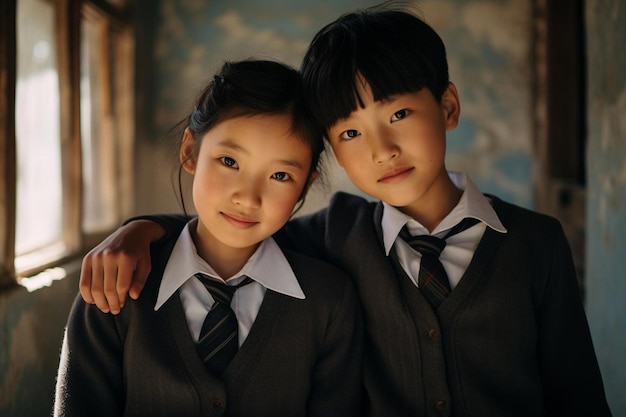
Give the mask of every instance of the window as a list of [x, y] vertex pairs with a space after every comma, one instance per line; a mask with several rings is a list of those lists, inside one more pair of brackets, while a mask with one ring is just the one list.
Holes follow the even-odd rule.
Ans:
[[124, 1], [14, 0], [3, 1], [1, 6], [0, 75], [1, 91], [0, 104], [0, 167], [4, 171], [0, 179], [0, 210], [3, 226], [0, 230], [0, 287], [17, 283], [16, 277], [32, 274], [82, 254], [130, 214], [132, 197], [133, 123], [133, 38]]

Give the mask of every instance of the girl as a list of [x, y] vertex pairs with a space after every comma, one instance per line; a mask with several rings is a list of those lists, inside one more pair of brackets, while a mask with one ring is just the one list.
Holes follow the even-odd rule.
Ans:
[[317, 166], [323, 146], [321, 136], [305, 116], [299, 96], [300, 78], [296, 70], [275, 62], [249, 60], [225, 64], [200, 96], [181, 136], [179, 180], [183, 169], [193, 176], [192, 195], [198, 218], [190, 220], [179, 236], [166, 236], [151, 247], [151, 277], [140, 300], [129, 302], [119, 315], [104, 314], [78, 296], [69, 317], [58, 375], [55, 416], [113, 415], [180, 416], [348, 416], [360, 414], [361, 388], [361, 324], [356, 296], [346, 276], [329, 265], [279, 248], [272, 237], [287, 221], [317, 175]]

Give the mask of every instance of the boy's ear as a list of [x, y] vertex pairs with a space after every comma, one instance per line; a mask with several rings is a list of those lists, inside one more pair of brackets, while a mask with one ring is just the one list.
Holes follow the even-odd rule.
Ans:
[[460, 104], [456, 87], [452, 82], [450, 82], [442, 97], [441, 101], [441, 105], [444, 112], [444, 117], [446, 125], [446, 130], [451, 130], [457, 127], [460, 114]]
[[192, 132], [187, 127], [183, 134], [181, 141], [180, 155], [179, 156], [181, 163], [186, 172], [192, 175], [195, 173], [196, 165], [196, 159], [194, 153], [196, 143]]

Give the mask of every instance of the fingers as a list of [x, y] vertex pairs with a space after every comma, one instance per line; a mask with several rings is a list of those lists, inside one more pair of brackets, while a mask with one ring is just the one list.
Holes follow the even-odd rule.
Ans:
[[126, 260], [126, 257], [121, 254], [106, 249], [103, 251], [102, 264], [102, 268], [104, 272], [103, 283], [103, 291], [106, 302], [111, 313], [115, 314], [119, 313], [123, 304], [124, 298], [120, 299], [117, 290], [117, 282], [121, 273], [122, 275], [125, 269], [123, 264]]
[[[134, 255], [132, 255], [127, 252], [123, 252], [118, 254], [114, 265], [116, 269], [116, 274], [112, 270], [109, 277], [115, 277], [115, 280], [110, 280], [112, 294], [111, 297], [115, 297], [120, 308], [124, 306], [127, 294], [137, 272], [141, 259], [139, 259]], [[113, 305], [112, 308], [113, 313]]]
[[93, 272], [91, 263], [91, 259], [88, 255], [83, 258], [81, 269], [79, 284], [80, 293], [85, 302], [89, 304], [95, 304], [95, 301], [91, 294], [92, 282], [92, 276]]
[[[136, 270], [136, 260], [126, 252], [105, 248], [99, 251], [96, 247], [83, 258], [79, 286], [80, 292], [85, 302], [96, 305], [102, 312], [118, 314], [124, 305], [127, 293]], [[148, 260], [148, 273], [150, 268]]]
[[148, 277], [151, 270], [151, 264], [147, 258], [141, 258], [141, 260], [137, 263], [135, 272], [132, 278], [132, 285], [130, 285], [129, 294], [131, 298], [137, 300], [146, 282]]
[[150, 258], [150, 244], [153, 240], [161, 238], [164, 232], [158, 224], [144, 220], [137, 220], [120, 227], [86, 255], [83, 260], [80, 278], [79, 288], [82, 296], [87, 303], [95, 304], [101, 311], [118, 314], [125, 303], [127, 294], [130, 292], [132, 298], [137, 299], [145, 284], [151, 269]]
[[105, 292], [105, 278], [104, 261], [101, 252], [96, 252], [92, 251], [87, 255], [91, 260], [91, 286], [90, 291], [93, 302], [100, 310], [106, 313], [111, 311], [108, 302]]

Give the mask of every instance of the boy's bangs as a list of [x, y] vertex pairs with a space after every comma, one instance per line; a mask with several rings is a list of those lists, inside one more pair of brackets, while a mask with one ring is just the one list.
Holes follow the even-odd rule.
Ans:
[[415, 18], [410, 18], [413, 25], [399, 26], [396, 31], [382, 30], [389, 27], [386, 16], [351, 15], [346, 17], [342, 22], [321, 30], [312, 42], [302, 64], [302, 71], [306, 95], [313, 116], [325, 132], [338, 121], [349, 116], [357, 107], [362, 106], [362, 101], [358, 94], [359, 83], [368, 82], [375, 100], [382, 100], [397, 94], [418, 91], [427, 86], [439, 100], [447, 82], [447, 66], [445, 62], [445, 50], [434, 52], [430, 44], [432, 40], [415, 30], [414, 24]]
[[325, 132], [338, 121], [347, 117], [359, 107], [363, 107], [363, 101], [358, 92], [362, 83], [367, 83], [372, 90], [373, 98], [377, 101], [386, 99], [396, 94], [418, 91], [429, 84], [424, 78], [428, 75], [423, 74], [421, 66], [396, 65], [390, 60], [385, 57], [372, 58], [368, 53], [360, 56], [351, 56], [347, 53], [340, 56], [339, 61], [333, 61], [334, 65], [319, 70], [313, 80], [309, 79], [309, 85], [307, 89], [307, 95], [313, 116], [321, 125]]
[[[426, 85], [420, 66], [410, 66], [395, 62], [397, 58], [383, 56], [379, 54], [359, 53], [355, 54], [355, 50], [347, 51], [336, 50], [331, 52], [334, 56], [320, 57], [312, 64], [308, 65], [309, 74], [305, 74], [306, 94], [313, 116], [326, 131], [339, 120], [347, 117], [359, 107], [363, 106], [361, 98], [358, 93], [360, 84], [365, 82], [370, 86], [375, 100], [382, 100], [397, 94], [418, 91]], [[319, 65], [325, 61], [326, 65]]]

